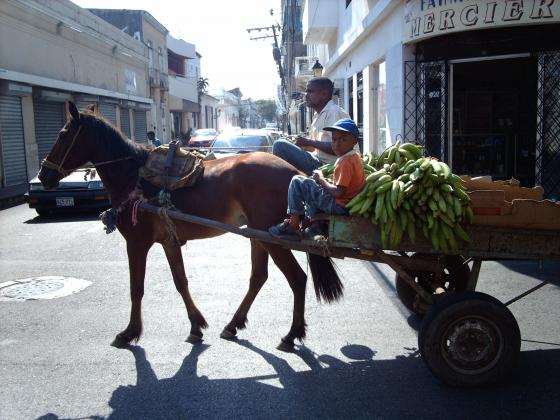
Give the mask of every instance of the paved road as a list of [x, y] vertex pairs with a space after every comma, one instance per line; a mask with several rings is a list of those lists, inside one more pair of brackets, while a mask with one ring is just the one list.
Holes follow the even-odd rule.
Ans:
[[[293, 355], [275, 350], [280, 337], [288, 331], [291, 317], [291, 292], [279, 271], [271, 265], [269, 278], [249, 314], [249, 327], [240, 333], [238, 342], [219, 339], [220, 331], [234, 313], [249, 283], [249, 245], [246, 239], [229, 234], [217, 238], [189, 243], [184, 253], [193, 296], [209, 322], [204, 344], [193, 347], [184, 341], [189, 331], [184, 307], [175, 290], [160, 246], [150, 251], [143, 311], [145, 332], [138, 345], [122, 350], [109, 346], [115, 334], [127, 325], [129, 308], [127, 263], [124, 242], [117, 232], [107, 236], [95, 217], [41, 219], [24, 205], [0, 211], [0, 282], [44, 275], [60, 275], [81, 278], [92, 282], [91, 286], [78, 293], [58, 299], [0, 303], [0, 419], [61, 418], [330, 418], [334, 419], [357, 418], [560, 418], [560, 293], [559, 264], [511, 263], [483, 263], [479, 289], [504, 301], [540, 282], [539, 278], [557, 276], [554, 283], [510, 306], [519, 323], [523, 339], [520, 363], [507, 383], [488, 388], [468, 390], [445, 387], [430, 374], [417, 352], [418, 318], [409, 314], [394, 295], [393, 274], [387, 267], [353, 260], [338, 260], [345, 286], [345, 299], [334, 305], [317, 304], [309, 286], [306, 315], [309, 336]], [[305, 256], [298, 252], [298, 258], [305, 267]]]

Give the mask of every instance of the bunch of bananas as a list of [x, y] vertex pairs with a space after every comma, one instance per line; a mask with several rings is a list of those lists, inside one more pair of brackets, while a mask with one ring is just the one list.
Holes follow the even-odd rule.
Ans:
[[[430, 157], [423, 157], [421, 147], [410, 143], [400, 144], [399, 141], [378, 156], [370, 155], [363, 158], [364, 170], [366, 174], [366, 184], [363, 190], [350, 201], [346, 206], [351, 214], [369, 218], [373, 224], [379, 225], [383, 247], [396, 249], [405, 233], [414, 244], [417, 230], [422, 232], [436, 250], [446, 251], [459, 249], [459, 241], [470, 241], [461, 225], [462, 221], [471, 223], [473, 214], [470, 205], [470, 199], [459, 176], [452, 174], [447, 164]], [[322, 169], [325, 177], [332, 177], [333, 166], [325, 165]]]

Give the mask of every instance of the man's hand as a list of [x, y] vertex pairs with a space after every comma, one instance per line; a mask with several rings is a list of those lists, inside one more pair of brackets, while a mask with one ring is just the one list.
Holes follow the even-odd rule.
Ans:
[[310, 146], [313, 141], [307, 138], [300, 135], [295, 138], [294, 144], [300, 147], [304, 150], [309, 151], [314, 151], [314, 147]]

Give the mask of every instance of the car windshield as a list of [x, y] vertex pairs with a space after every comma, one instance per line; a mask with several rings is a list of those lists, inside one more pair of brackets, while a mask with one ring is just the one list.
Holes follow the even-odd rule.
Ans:
[[214, 135], [216, 134], [215, 130], [211, 129], [199, 129], [194, 132], [194, 136], [209, 136]]
[[247, 135], [245, 136], [238, 136], [218, 137], [212, 146], [217, 148], [222, 147], [231, 147], [235, 148], [240, 147], [250, 147], [269, 146], [266, 136], [251, 136]]

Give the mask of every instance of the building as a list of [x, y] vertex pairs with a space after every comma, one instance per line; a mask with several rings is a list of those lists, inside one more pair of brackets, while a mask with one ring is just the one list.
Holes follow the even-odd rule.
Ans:
[[219, 103], [217, 109], [217, 116], [218, 126], [221, 132], [222, 131], [232, 127], [240, 127], [240, 106], [242, 94], [238, 87], [228, 91], [222, 89], [212, 93], [212, 96], [219, 100]]
[[42, 159], [46, 157], [66, 119], [64, 105], [66, 100], [72, 100], [80, 107], [93, 103], [102, 115], [133, 139], [144, 139], [146, 128], [138, 123], [146, 120], [146, 112], [150, 110], [152, 102], [148, 89], [147, 58], [142, 44], [95, 15], [66, 0], [44, 0], [40, 2], [28, 0], [3, 0], [0, 5], [0, 198], [21, 195], [27, 188], [28, 180], [37, 174]]
[[201, 128], [213, 128], [219, 131], [218, 119], [221, 113], [219, 108], [220, 100], [204, 92], [201, 97]]
[[200, 110], [200, 106], [198, 98], [197, 82], [200, 76], [200, 56], [196, 51], [194, 44], [189, 43], [171, 36], [167, 35], [168, 66], [169, 70], [169, 108], [172, 116], [171, 125], [171, 136], [173, 139], [177, 138], [184, 139], [189, 129], [193, 130], [197, 128]]
[[560, 198], [560, 71], [560, 52], [558, 46], [560, 35], [560, 2], [533, 0], [490, 1], [486, 0], [456, 1], [432, 0], [307, 0], [303, 2], [302, 21], [303, 42], [308, 46], [307, 56], [316, 56], [324, 67], [324, 74], [332, 79], [339, 90], [343, 106], [357, 122], [363, 133], [363, 152], [379, 152], [400, 138], [423, 145], [427, 154], [445, 160], [457, 174], [490, 175], [497, 179], [518, 178], [524, 186], [543, 185], [547, 197]]
[[[87, 9], [93, 13], [111, 24], [123, 33], [127, 34], [139, 43], [145, 52], [147, 63], [149, 94], [152, 102], [147, 121], [136, 121], [137, 128], [135, 138], [138, 141], [146, 142], [146, 132], [151, 129], [164, 142], [171, 141], [171, 119], [168, 101], [169, 83], [167, 41], [168, 30], [149, 13], [142, 10]], [[128, 135], [127, 131], [123, 132]]]

